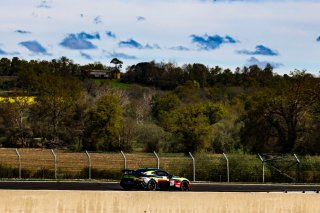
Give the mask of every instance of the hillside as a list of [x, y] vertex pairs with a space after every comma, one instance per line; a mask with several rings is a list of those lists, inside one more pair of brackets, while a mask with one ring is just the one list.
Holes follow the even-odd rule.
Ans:
[[[278, 76], [268, 64], [263, 70], [255, 65], [232, 71], [218, 67], [207, 67], [201, 64], [188, 64], [181, 67], [171, 63], [144, 62], [128, 67], [125, 73], [121, 73], [121, 79], [102, 79], [92, 78], [87, 71], [91, 69], [105, 69], [104, 65], [98, 63], [81, 66], [64, 57], [58, 60], [46, 61], [25, 61], [18, 58], [0, 60], [0, 90], [2, 98], [0, 110], [0, 146], [5, 147], [62, 148], [72, 150], [113, 151], [124, 150], [128, 152], [136, 151], [141, 152], [177, 152], [244, 153], [271, 152], [283, 153], [320, 154], [319, 138], [320, 134], [317, 130], [320, 124], [319, 116], [320, 92], [319, 78], [304, 71], [295, 70], [290, 75]], [[31, 103], [17, 97], [35, 97], [35, 101]], [[16, 101], [8, 101], [7, 96]]]

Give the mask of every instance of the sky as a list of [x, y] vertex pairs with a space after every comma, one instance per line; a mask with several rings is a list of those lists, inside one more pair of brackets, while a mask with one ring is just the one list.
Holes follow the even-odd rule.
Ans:
[[24, 59], [48, 60], [55, 59], [65, 56], [80, 64], [99, 62], [109, 66], [111, 59], [116, 57], [124, 62], [124, 68], [137, 63], [155, 60], [157, 62], [171, 62], [181, 66], [187, 63], [201, 63], [210, 67], [217, 66], [233, 70], [237, 67], [249, 66], [253, 64], [263, 67], [269, 62], [278, 74], [288, 74], [295, 69], [304, 70], [315, 75], [319, 75], [320, 67], [320, 1], [316, 0], [112, 0], [6, 0], [2, 0], [0, 10], [0, 58], [4, 57], [8, 58], [17, 57]]

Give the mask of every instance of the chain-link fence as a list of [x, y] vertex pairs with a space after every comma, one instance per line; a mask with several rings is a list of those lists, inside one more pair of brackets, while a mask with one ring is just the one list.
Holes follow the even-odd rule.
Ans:
[[0, 178], [54, 179], [104, 179], [118, 180], [121, 178], [123, 169], [133, 169], [150, 167], [155, 168], [160, 168], [167, 171], [172, 174], [182, 176], [194, 181], [231, 182], [286, 182], [320, 183], [320, 156], [308, 156], [265, 154], [250, 155], [236, 154], [207, 154], [202, 153], [198, 154], [166, 153], [114, 153], [80, 152], [76, 153], [63, 150], [33, 149], [14, 149], [0, 148]]

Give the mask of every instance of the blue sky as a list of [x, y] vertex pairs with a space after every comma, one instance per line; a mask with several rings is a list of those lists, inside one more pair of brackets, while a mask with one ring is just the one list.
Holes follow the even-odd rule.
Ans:
[[208, 66], [218, 66], [233, 69], [254, 64], [262, 66], [269, 62], [276, 68], [275, 72], [281, 74], [288, 73], [295, 69], [305, 69], [309, 72], [318, 75], [320, 70], [320, 1], [312, 0], [143, 0], [67, 0], [31, 0], [27, 1], [15, 0], [3, 0], [0, 10], [0, 57], [6, 57], [11, 58], [15, 56], [25, 59], [43, 59], [48, 60], [65, 56], [80, 64], [99, 62], [108, 65], [113, 57], [117, 57], [124, 62], [124, 67], [143, 61], [172, 62], [181, 65], [188, 63], [202, 63]]

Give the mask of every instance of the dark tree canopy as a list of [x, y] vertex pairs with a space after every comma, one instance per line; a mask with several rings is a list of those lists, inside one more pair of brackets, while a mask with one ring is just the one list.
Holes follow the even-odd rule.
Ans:
[[110, 63], [114, 64], [116, 68], [121, 68], [123, 63], [122, 61], [117, 58], [113, 58], [110, 62]]

